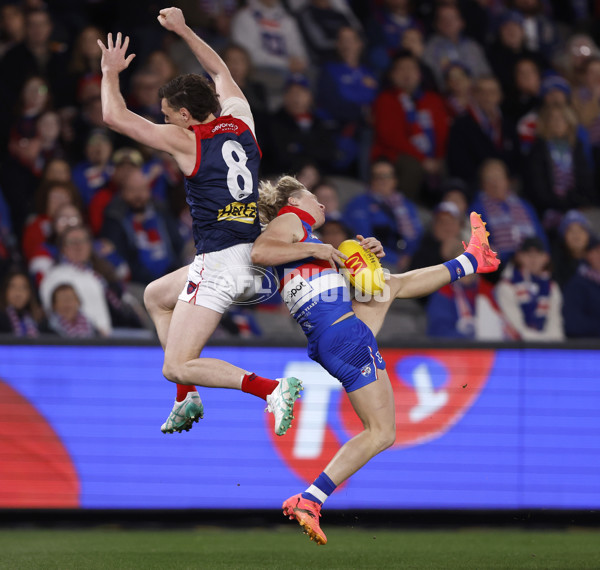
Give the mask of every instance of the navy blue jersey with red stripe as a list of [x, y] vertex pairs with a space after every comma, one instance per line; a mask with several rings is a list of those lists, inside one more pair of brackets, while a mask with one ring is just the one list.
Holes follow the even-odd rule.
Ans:
[[[333, 323], [343, 315], [352, 311], [352, 306], [349, 289], [344, 278], [325, 261], [309, 257], [304, 259], [284, 264], [274, 268], [277, 274], [280, 284], [279, 290], [283, 299], [295, 320], [299, 323], [308, 338], [313, 339], [317, 337]], [[312, 232], [311, 227], [314, 221], [309, 214], [297, 208], [288, 206], [281, 209], [279, 215], [290, 212], [296, 214], [301, 220], [304, 231], [302, 242], [313, 243], [323, 243]]]
[[257, 208], [258, 194], [258, 173], [261, 156], [261, 151], [249, 126], [240, 119], [227, 115], [204, 124], [195, 125], [189, 128], [195, 133], [197, 149], [196, 162], [193, 173], [185, 180], [186, 200], [190, 207], [193, 224], [193, 233], [197, 254], [222, 250], [237, 244], [253, 242], [261, 234]]

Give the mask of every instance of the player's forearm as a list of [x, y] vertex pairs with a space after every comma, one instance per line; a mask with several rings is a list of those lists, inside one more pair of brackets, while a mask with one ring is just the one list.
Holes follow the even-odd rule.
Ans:
[[213, 80], [219, 75], [225, 73], [229, 73], [226, 65], [219, 55], [187, 25], [179, 34], [186, 43], [196, 58]]
[[119, 130], [119, 126], [123, 124], [124, 119], [129, 112], [124, 99], [120, 91], [119, 82], [119, 74], [114, 72], [103, 73], [101, 84], [101, 95], [103, 119], [107, 126], [115, 130]]
[[255, 243], [252, 250], [252, 262], [264, 266], [275, 266], [302, 259], [313, 256], [315, 252], [314, 244], [301, 242], [289, 243], [270, 238], [261, 238]]

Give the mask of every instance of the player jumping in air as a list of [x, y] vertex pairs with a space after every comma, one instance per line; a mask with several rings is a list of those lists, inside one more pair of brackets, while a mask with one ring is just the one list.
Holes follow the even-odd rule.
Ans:
[[[344, 444], [318, 477], [303, 493], [292, 496], [283, 503], [283, 513], [296, 519], [308, 535], [319, 544], [325, 544], [327, 539], [319, 524], [321, 505], [335, 489], [373, 457], [393, 444], [395, 440], [395, 414], [392, 387], [375, 339], [393, 299], [425, 296], [465, 275], [495, 271], [500, 263], [489, 245], [484, 225], [477, 213], [471, 213], [471, 239], [463, 254], [443, 264], [392, 276], [386, 280], [387, 295], [372, 298], [368, 303], [352, 300], [345, 281], [335, 267], [345, 256], [330, 245], [324, 244], [311, 232], [324, 223], [324, 206], [295, 178], [287, 176], [281, 178], [275, 186], [265, 183], [261, 184], [259, 206], [262, 221], [269, 224], [252, 248], [252, 261], [262, 265], [274, 265], [280, 279], [282, 298], [308, 338], [308, 355], [342, 383], [354, 409], [364, 425], [364, 430]], [[376, 239], [357, 236], [364, 247], [380, 257], [384, 255], [382, 246]]]
[[270, 411], [275, 414], [275, 434], [284, 435], [291, 423], [294, 403], [303, 385], [295, 378], [269, 379], [255, 375], [224, 361], [198, 357], [227, 308], [241, 296], [250, 296], [258, 282], [250, 258], [252, 244], [261, 232], [257, 210], [260, 151], [254, 135], [254, 122], [248, 102], [221, 58], [186, 25], [182, 12], [177, 7], [160, 10], [158, 21], [165, 28], [181, 37], [213, 80], [214, 88], [203, 76], [191, 74], [176, 77], [160, 89], [161, 107], [167, 124], [155, 124], [128, 110], [119, 87], [119, 74], [128, 67], [135, 55], [126, 55], [130, 39], [118, 33], [115, 40], [109, 33], [106, 46], [98, 39], [102, 54], [102, 75], [101, 95], [104, 122], [112, 129], [150, 147], [171, 154], [186, 177], [186, 195], [193, 221], [193, 231], [197, 254], [192, 264], [154, 281], [146, 289], [144, 299], [165, 352], [163, 370], [165, 377], [177, 384], [177, 397], [171, 413], [161, 429], [165, 433], [187, 431], [203, 414], [203, 406], [195, 386], [240, 389], [266, 400]]

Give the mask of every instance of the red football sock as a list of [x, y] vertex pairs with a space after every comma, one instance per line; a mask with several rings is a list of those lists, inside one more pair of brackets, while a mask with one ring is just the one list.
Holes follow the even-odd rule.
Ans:
[[186, 397], [188, 393], [197, 391], [195, 385], [184, 385], [176, 384], [177, 388], [176, 401], [179, 402], [183, 401]]
[[243, 376], [242, 383], [242, 391], [259, 397], [265, 400], [267, 396], [273, 392], [279, 383], [277, 380], [273, 380], [259, 376], [253, 373], [248, 373]]

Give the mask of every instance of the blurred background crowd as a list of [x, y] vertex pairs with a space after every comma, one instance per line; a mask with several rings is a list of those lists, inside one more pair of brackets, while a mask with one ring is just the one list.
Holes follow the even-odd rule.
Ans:
[[[498, 274], [465, 278], [424, 299], [397, 302], [380, 336], [386, 339], [441, 337], [492, 340], [554, 341], [600, 335], [600, 2], [591, 0], [222, 0], [177, 1], [189, 25], [221, 55], [252, 106], [263, 157], [261, 178], [294, 173], [326, 206], [327, 220], [319, 235], [334, 246], [357, 233], [378, 237], [388, 252], [383, 263], [394, 273], [439, 263], [457, 256], [469, 234], [468, 213], [474, 209], [482, 215], [503, 263]], [[24, 0], [20, 2], [2, 0], [0, 8], [0, 332], [27, 337], [50, 334], [73, 338], [154, 335], [142, 302], [143, 288], [152, 280], [191, 261], [195, 253], [181, 174], [171, 157], [108, 131], [102, 120], [100, 93], [100, 50], [95, 40], [118, 30], [130, 36], [135, 59], [120, 81], [129, 109], [153, 121], [163, 122], [157, 89], [180, 73], [204, 73], [185, 45], [155, 22], [162, 5], [149, 0]], [[222, 337], [302, 338], [278, 297], [264, 305], [231, 308], [218, 331]]]

